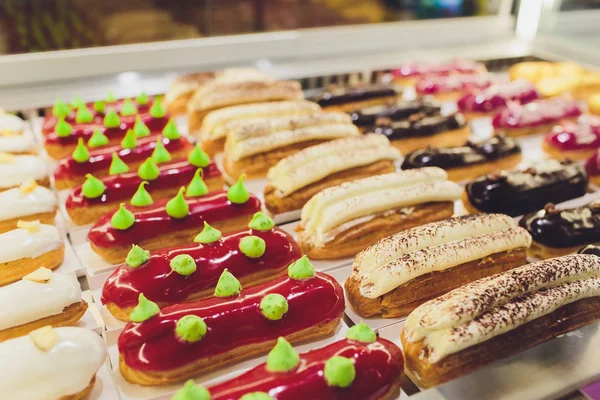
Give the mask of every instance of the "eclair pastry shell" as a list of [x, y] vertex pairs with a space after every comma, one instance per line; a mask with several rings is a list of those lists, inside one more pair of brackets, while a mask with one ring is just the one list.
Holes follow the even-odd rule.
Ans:
[[[579, 249], [585, 246], [586, 244], [568, 247], [560, 248], [554, 248], [546, 246], [533, 240], [532, 241], [531, 246], [527, 252], [529, 256], [544, 259], [548, 259], [577, 253]], [[600, 244], [600, 237], [599, 242]]]
[[467, 125], [462, 128], [441, 132], [430, 136], [401, 139], [396, 140], [392, 139], [390, 143], [404, 154], [407, 154], [430, 145], [434, 147], [455, 147], [461, 145], [467, 141], [471, 133], [469, 126]]
[[352, 276], [346, 280], [344, 287], [347, 298], [353, 308], [360, 316], [365, 318], [380, 315], [384, 318], [394, 318], [406, 315], [423, 303], [470, 282], [498, 273], [504, 272], [527, 263], [525, 249], [521, 248], [508, 252], [500, 252], [481, 259], [469, 262], [441, 271], [429, 273], [420, 276], [375, 299], [369, 299], [361, 295], [359, 282]]
[[55, 220], [56, 212], [56, 208], [53, 212], [41, 213], [29, 215], [22, 216], [14, 218], [8, 220], [0, 221], [0, 233], [2, 233], [15, 229], [17, 226], [18, 221], [22, 220], [29, 221], [39, 220], [41, 224], [53, 225]]
[[59, 248], [48, 252], [34, 258], [24, 258], [4, 263], [0, 263], [0, 286], [20, 280], [25, 276], [41, 267], [44, 267], [53, 270], [57, 268], [62, 264], [64, 257], [64, 243]]
[[497, 160], [474, 165], [446, 169], [446, 171], [450, 180], [457, 182], [474, 179], [475, 178], [492, 172], [498, 170], [509, 170], [513, 169], [522, 161], [522, 154], [516, 154], [510, 156], [501, 158]]
[[[517, 137], [538, 134], [550, 132], [557, 122], [553, 122], [555, 123], [543, 124], [535, 126], [518, 128], [500, 128], [496, 129], [496, 131], [510, 137]], [[561, 123], [566, 122], [577, 122], [578, 116], [573, 118], [564, 118], [560, 120]]]
[[341, 104], [335, 105], [326, 106], [322, 106], [322, 109], [328, 111], [335, 111], [348, 112], [353, 111], [359, 109], [385, 104], [391, 102], [393, 102], [401, 96], [395, 95], [397, 96], [390, 96], [375, 98], [363, 101], [349, 102]]
[[597, 149], [570, 150], [561, 150], [549, 144], [544, 140], [541, 145], [543, 151], [552, 158], [561, 160], [567, 158], [571, 160], [585, 160], [593, 156], [597, 151]]
[[83, 390], [77, 393], [70, 395], [61, 397], [59, 400], [82, 400], [88, 397], [88, 396], [92, 391], [96, 380], [96, 376], [94, 375], [88, 386]]

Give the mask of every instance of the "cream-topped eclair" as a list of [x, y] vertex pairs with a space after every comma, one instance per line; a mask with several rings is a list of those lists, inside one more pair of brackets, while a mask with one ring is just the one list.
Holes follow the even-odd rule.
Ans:
[[265, 189], [264, 195], [266, 208], [274, 214], [301, 209], [308, 200], [322, 189], [340, 184], [348, 181], [391, 172], [395, 170], [393, 162], [401, 156], [400, 152], [392, 146], [386, 137], [374, 134], [334, 140], [304, 149], [281, 160], [268, 171], [269, 184]]
[[95, 382], [95, 374], [104, 363], [106, 356], [104, 343], [99, 335], [85, 328], [69, 327], [53, 328], [46, 326], [30, 333], [28, 336], [24, 336], [0, 343], [0, 352], [3, 361], [0, 365], [0, 392], [4, 399], [69, 400], [80, 400], [86, 398], [92, 390]]
[[42, 186], [49, 187], [50, 184], [47, 167], [45, 160], [41, 157], [33, 155], [14, 155], [6, 153], [0, 153], [0, 191], [19, 186], [26, 181], [32, 179]]
[[531, 245], [531, 237], [525, 229], [518, 227], [511, 217], [501, 214], [478, 214], [453, 218], [416, 227], [381, 240], [358, 254], [354, 261], [352, 274], [345, 283], [346, 293], [351, 304], [358, 314], [365, 317], [381, 314], [385, 318], [405, 315], [424, 302], [474, 280], [496, 273], [506, 271], [526, 263], [526, 249]]
[[22, 135], [25, 129], [26, 124], [24, 120], [15, 115], [4, 113], [0, 111], [0, 136], [9, 136]]
[[172, 83], [164, 98], [165, 105], [170, 115], [175, 115], [184, 114], [187, 109], [187, 105], [196, 90], [203, 87], [214, 79], [216, 73], [210, 72], [201, 72], [199, 73], [195, 73], [187, 74], [177, 77]]
[[340, 112], [317, 112], [307, 115], [278, 117], [280, 118], [266, 118], [256, 122], [249, 122], [229, 131], [227, 136], [223, 158], [223, 167], [230, 180], [235, 180], [245, 173], [248, 178], [258, 178], [266, 176], [268, 169], [284, 158], [304, 148], [330, 140], [360, 135], [358, 128], [352, 124], [350, 115]]
[[87, 309], [87, 303], [82, 299], [80, 285], [75, 275], [55, 273], [41, 266], [39, 269], [27, 275], [21, 280], [5, 286], [0, 287], [0, 302], [3, 306], [0, 310], [0, 341], [6, 340], [27, 334], [32, 331], [47, 325], [56, 326], [73, 325], [81, 318]]
[[426, 387], [436, 385], [471, 372], [483, 366], [600, 319], [600, 258], [590, 254], [577, 254], [533, 263], [465, 285], [418, 307], [408, 317], [401, 335], [406, 363], [405, 369], [412, 379]]
[[0, 131], [0, 152], [4, 153], [17, 154], [36, 154], [35, 145], [33, 139], [30, 135], [8, 134], [2, 135]]
[[62, 263], [64, 255], [64, 245], [61, 237], [56, 227], [42, 224], [38, 221], [25, 222], [19, 221], [16, 229], [0, 234], [0, 285], [4, 285], [18, 280], [42, 266], [51, 269], [55, 269]]
[[458, 185], [447, 180], [447, 173], [439, 168], [432, 167], [386, 174], [357, 180], [322, 190], [310, 199], [302, 209], [301, 220], [297, 228], [299, 240], [302, 250], [312, 258], [317, 259], [337, 258], [354, 255], [368, 246], [389, 235], [429, 222], [436, 221], [451, 217], [454, 211], [454, 201], [460, 197], [461, 190]]
[[232, 106], [213, 111], [207, 114], [198, 130], [189, 132], [200, 140], [205, 150], [211, 155], [222, 152], [224, 147], [225, 140], [228, 132], [250, 122], [259, 122], [264, 118], [273, 118], [285, 116], [297, 116], [311, 114], [320, 111], [321, 107], [317, 104], [313, 102], [305, 100], [298, 100], [296, 101], [283, 101], [255, 103]]
[[38, 220], [42, 223], [47, 224], [53, 224], [55, 218], [57, 207], [57, 200], [54, 194], [50, 189], [40, 186], [33, 180], [29, 180], [17, 187], [0, 192], [0, 233], [14, 229], [20, 219]]

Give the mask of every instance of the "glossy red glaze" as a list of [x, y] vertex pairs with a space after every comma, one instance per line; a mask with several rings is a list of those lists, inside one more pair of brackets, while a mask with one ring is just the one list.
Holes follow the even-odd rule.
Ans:
[[[344, 308], [344, 296], [342, 287], [330, 276], [317, 272], [314, 277], [304, 280], [296, 280], [283, 276], [264, 284], [244, 289], [240, 295], [229, 298], [211, 298], [189, 303], [177, 304], [163, 308], [159, 314], [142, 323], [128, 323], [120, 335], [118, 341], [119, 352], [123, 356], [125, 364], [134, 369], [144, 371], [162, 371], [181, 367], [207, 357], [222, 355], [238, 347], [272, 341], [280, 336], [284, 337], [340, 318]], [[177, 321], [184, 316], [192, 314], [201, 317], [207, 325], [207, 332], [203, 339], [194, 343], [187, 343], [178, 338], [175, 331]], [[286, 298], [289, 308], [283, 318], [276, 321], [270, 320], [263, 316], [260, 310], [260, 303], [263, 297], [275, 292]]]
[[424, 77], [417, 82], [415, 88], [417, 93], [422, 95], [455, 92], [463, 92], [467, 93], [476, 90], [483, 90], [498, 82], [498, 80], [495, 75], [489, 74], [477, 75], [462, 75], [434, 76]]
[[126, 206], [135, 214], [135, 224], [126, 230], [115, 229], [111, 224], [112, 212], [105, 215], [91, 228], [88, 234], [88, 238], [95, 246], [106, 248], [118, 245], [127, 245], [138, 244], [142, 240], [151, 238], [163, 234], [196, 227], [200, 233], [205, 221], [211, 224], [216, 221], [220, 221], [254, 214], [261, 210], [261, 202], [251, 193], [249, 200], [242, 204], [235, 204], [228, 200], [226, 191], [220, 191], [197, 198], [186, 199], [190, 210], [186, 217], [179, 219], [170, 217], [165, 210], [165, 206], [169, 199], [160, 200], [147, 207], [137, 208], [130, 205]]
[[[85, 142], [90, 138], [97, 129], [104, 133], [110, 139], [119, 139], [123, 138], [129, 129], [133, 129], [135, 124], [136, 116], [122, 117], [120, 126], [116, 128], [105, 128], [102, 119], [98, 122], [74, 125], [71, 135], [64, 137], [60, 137], [53, 131], [47, 134], [44, 139], [46, 144], [76, 145], [79, 138], [83, 138]], [[155, 136], [161, 134], [164, 127], [169, 120], [167, 117], [159, 118], [154, 118], [148, 114], [141, 117], [141, 119], [150, 129], [150, 136]]]
[[[137, 146], [133, 149], [127, 149], [120, 146], [108, 146], [89, 150], [90, 156], [88, 161], [80, 163], [75, 160], [70, 156], [60, 160], [55, 170], [54, 175], [55, 179], [67, 179], [70, 177], [81, 177], [88, 173], [94, 174], [94, 172], [108, 169], [112, 161], [112, 153], [117, 152], [120, 158], [127, 164], [131, 162], [140, 162], [145, 160], [150, 157], [156, 146], [157, 137], [148, 137], [137, 140]], [[163, 143], [169, 152], [173, 152], [183, 150], [187, 148], [191, 151], [192, 147], [191, 143], [183, 137], [176, 140], [170, 140], [166, 138], [162, 138]]]
[[589, 176], [596, 176], [600, 175], [600, 149], [599, 151], [586, 161], [585, 168]]
[[588, 121], [577, 123], [568, 122], [558, 126], [554, 127], [552, 131], [545, 136], [545, 140], [547, 144], [560, 150], [567, 151], [587, 150], [600, 148], [600, 118], [595, 121]]
[[410, 62], [402, 65], [398, 68], [392, 71], [392, 75], [396, 78], [411, 77], [425, 75], [439, 75], [462, 74], [471, 74], [485, 72], [486, 69], [484, 65], [471, 60], [458, 59], [440, 63]]
[[524, 80], [519, 80], [503, 84], [492, 86], [482, 91], [468, 94], [458, 100], [457, 105], [460, 111], [465, 112], [483, 112], [485, 113], [502, 109], [510, 102], [516, 102], [521, 104], [525, 104], [540, 98], [540, 96], [533, 84]]
[[[303, 255], [294, 239], [286, 232], [276, 227], [268, 231], [259, 231], [250, 229], [223, 237], [218, 241], [210, 244], [192, 244], [153, 252], [149, 260], [138, 268], [132, 268], [125, 264], [121, 265], [113, 272], [104, 285], [102, 293], [102, 304], [113, 303], [122, 308], [136, 305], [140, 292], [153, 302], [171, 304], [185, 301], [190, 295], [209, 289], [214, 288], [223, 270], [227, 269], [238, 279], [257, 272], [272, 271], [273, 277]], [[262, 257], [254, 259], [246, 256], [239, 249], [239, 240], [250, 235], [261, 237], [266, 242], [266, 250]], [[172, 272], [169, 263], [174, 257], [181, 254], [188, 254], [196, 260], [197, 270], [188, 277]]]
[[574, 118], [578, 117], [582, 114], [582, 110], [576, 102], [562, 98], [552, 98], [547, 100], [540, 100], [525, 105], [515, 104], [511, 104], [505, 109], [494, 116], [492, 123], [495, 128], [514, 128], [533, 127], [555, 123], [565, 118]]
[[[399, 377], [403, 370], [403, 356], [401, 351], [394, 343], [379, 337], [375, 343], [364, 343], [346, 339], [335, 342], [329, 345], [300, 355], [300, 363], [294, 370], [287, 372], [269, 372], [264, 363], [237, 377], [208, 388], [212, 400], [237, 400], [245, 394], [259, 391], [267, 393], [278, 400], [310, 399], [315, 400], [334, 400], [359, 399], [363, 400], [380, 399], [390, 390], [392, 385]], [[356, 375], [351, 385], [346, 388], [330, 387], [324, 377], [324, 365], [332, 356], [340, 356], [353, 359]]]
[[[136, 171], [132, 171], [127, 173], [118, 175], [104, 177], [99, 179], [105, 184], [105, 190], [101, 197], [90, 199], [85, 197], [82, 192], [82, 185], [77, 186], [71, 190], [65, 204], [66, 208], [71, 209], [96, 205], [125, 201], [129, 201], [135, 193], [143, 179], [141, 179]], [[192, 179], [198, 167], [192, 165], [186, 160], [180, 160], [162, 164], [159, 164], [160, 175], [155, 179], [150, 181], [146, 188], [152, 195], [152, 190], [158, 190], [170, 188], [177, 188], [188, 185]], [[207, 167], [203, 168], [203, 175], [205, 180], [220, 177], [221, 173], [215, 163], [212, 161]]]

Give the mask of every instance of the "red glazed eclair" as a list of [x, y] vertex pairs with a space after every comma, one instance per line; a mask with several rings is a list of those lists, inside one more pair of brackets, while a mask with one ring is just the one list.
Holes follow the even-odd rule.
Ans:
[[224, 181], [216, 164], [197, 146], [190, 153], [187, 160], [173, 161], [158, 165], [150, 158], [136, 171], [106, 177], [98, 179], [93, 176], [89, 176], [84, 183], [71, 190], [65, 204], [66, 210], [73, 222], [78, 225], [92, 224], [109, 211], [117, 208], [121, 202], [129, 201], [132, 205], [139, 206], [151, 205], [153, 201], [173, 197], [182, 186], [187, 186], [187, 195], [194, 197], [224, 188]]
[[90, 150], [81, 142], [71, 156], [60, 160], [54, 172], [55, 187], [60, 190], [73, 187], [84, 182], [87, 174], [92, 174], [97, 178], [126, 172], [141, 165], [150, 156], [158, 163], [185, 158], [192, 149], [190, 142], [183, 137], [175, 136], [171, 138], [161, 137], [148, 137], [137, 140], [134, 135], [128, 134], [120, 146], [111, 146]]
[[261, 210], [261, 202], [253, 195], [248, 193], [240, 181], [227, 191], [220, 191], [200, 197], [184, 199], [185, 187], [180, 188], [178, 195], [170, 200], [164, 199], [146, 207], [125, 207], [123, 202], [117, 211], [106, 214], [89, 230], [88, 239], [93, 250], [106, 260], [114, 264], [123, 262], [134, 243], [147, 250], [155, 250], [192, 243], [194, 238], [205, 221], [226, 234], [245, 229], [255, 213]]
[[[253, 286], [268, 280], [284, 272], [291, 263], [301, 257], [300, 249], [292, 237], [284, 231], [274, 226], [274, 222], [259, 211], [249, 225], [249, 229], [222, 237], [220, 232], [206, 224], [204, 230], [194, 239], [196, 243], [151, 253], [136, 246], [130, 250], [125, 263], [115, 270], [104, 285], [102, 293], [102, 302], [115, 317], [127, 321], [132, 310], [138, 303], [138, 297], [142, 293], [150, 300], [155, 302], [161, 307], [176, 303], [196, 300], [212, 295], [221, 274], [226, 270], [238, 278], [244, 287]], [[264, 252], [257, 258], [254, 253], [249, 255], [244, 252], [248, 250], [241, 244], [248, 240], [258, 238], [258, 242], [265, 244]], [[184, 261], [195, 265], [191, 274], [172, 273], [172, 265]]]
[[343, 290], [333, 278], [325, 274], [316, 273], [308, 261], [290, 265], [289, 274], [266, 283], [242, 290], [232, 274], [226, 287], [233, 290], [223, 291], [223, 296], [170, 306], [160, 310], [157, 305], [140, 295], [140, 302], [131, 314], [132, 322], [127, 325], [119, 337], [120, 371], [126, 380], [143, 385], [158, 385], [177, 382], [267, 351], [274, 345], [278, 337], [283, 337], [291, 343], [309, 341], [332, 334], [338, 325], [344, 308]]

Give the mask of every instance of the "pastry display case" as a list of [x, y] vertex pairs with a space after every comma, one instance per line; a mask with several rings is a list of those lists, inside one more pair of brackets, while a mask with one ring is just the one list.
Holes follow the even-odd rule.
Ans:
[[180, 400], [241, 399], [600, 399], [600, 60], [594, 51], [600, 3], [581, 0], [378, 0], [108, 1], [97, 4], [82, 0], [6, 1], [0, 1], [0, 222], [0, 380], [0, 392], [8, 399]]

